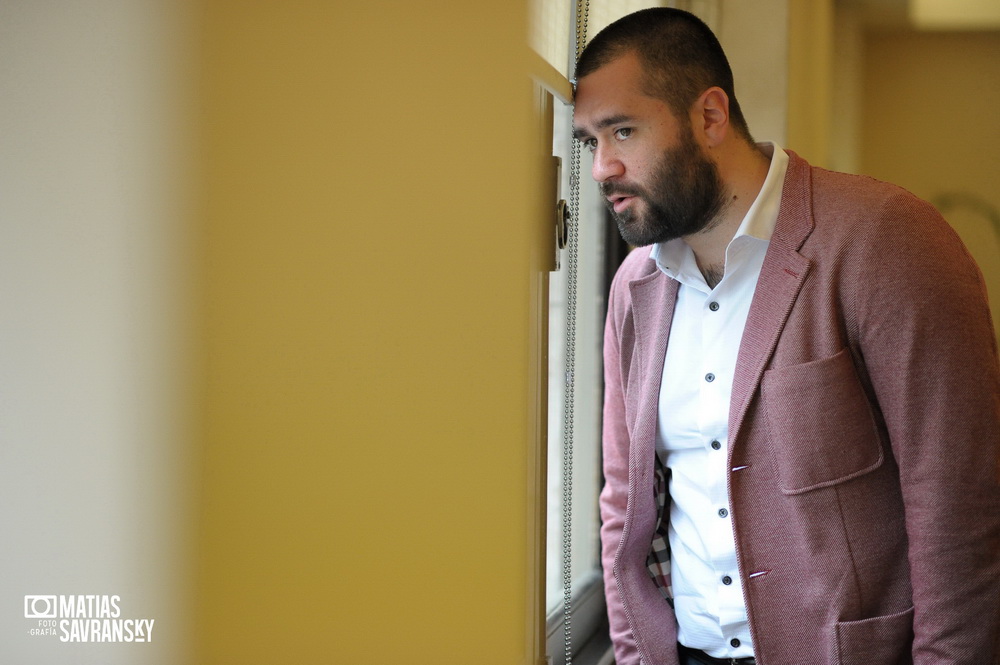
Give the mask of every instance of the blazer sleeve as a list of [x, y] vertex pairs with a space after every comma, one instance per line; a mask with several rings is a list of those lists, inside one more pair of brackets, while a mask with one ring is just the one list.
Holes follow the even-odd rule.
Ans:
[[621, 328], [626, 308], [627, 288], [620, 271], [613, 282], [610, 294], [604, 341], [604, 359], [605, 391], [603, 425], [603, 464], [605, 483], [600, 496], [602, 562], [611, 638], [614, 646], [616, 665], [639, 665], [640, 657], [625, 612], [614, 575], [614, 563], [624, 529], [629, 487], [629, 436], [626, 419], [621, 362]]
[[930, 205], [902, 192], [885, 202], [878, 221], [868, 228], [852, 289], [862, 357], [886, 426], [899, 471], [904, 504], [914, 608], [913, 662], [917, 665], [953, 663], [1000, 663], [1000, 366], [982, 276], [959, 239]]

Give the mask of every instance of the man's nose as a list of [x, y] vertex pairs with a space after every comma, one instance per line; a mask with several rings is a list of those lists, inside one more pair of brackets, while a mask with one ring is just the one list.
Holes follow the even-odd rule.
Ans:
[[595, 181], [602, 183], [620, 176], [624, 173], [624, 166], [615, 151], [611, 149], [603, 149], [599, 146], [593, 153], [593, 158], [592, 175]]

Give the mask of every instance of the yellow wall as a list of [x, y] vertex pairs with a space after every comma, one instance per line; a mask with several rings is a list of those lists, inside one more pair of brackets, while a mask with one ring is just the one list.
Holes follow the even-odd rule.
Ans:
[[196, 661], [202, 663], [527, 663], [538, 657], [535, 505], [540, 347], [544, 244], [539, 214], [531, 88], [526, 69], [526, 8], [521, 2], [467, 3], [428, 0], [383, 2], [257, 2], [202, 0], [204, 205], [201, 221], [203, 408]]
[[[1000, 215], [1000, 126], [996, 121], [1000, 98], [1000, 32], [917, 33], [913, 32], [873, 32], [867, 37], [862, 139], [862, 172], [902, 185], [923, 198], [940, 204], [942, 195], [957, 195], [982, 201]], [[994, 322], [1000, 322], [1000, 239], [991, 231], [986, 217], [970, 204], [943, 207], [946, 217], [961, 235], [983, 271], [991, 294]]]

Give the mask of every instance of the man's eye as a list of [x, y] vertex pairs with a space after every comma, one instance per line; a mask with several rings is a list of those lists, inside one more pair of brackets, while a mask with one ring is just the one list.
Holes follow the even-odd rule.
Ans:
[[620, 140], [629, 138], [633, 131], [632, 128], [620, 128], [615, 131], [615, 137]]
[[597, 143], [596, 139], [591, 138], [582, 141], [585, 148], [591, 152], [596, 151]]

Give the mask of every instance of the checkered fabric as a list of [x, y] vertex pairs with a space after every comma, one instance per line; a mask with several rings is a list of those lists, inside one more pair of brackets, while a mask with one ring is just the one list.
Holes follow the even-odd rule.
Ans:
[[646, 561], [647, 568], [660, 593], [668, 602], [672, 600], [672, 591], [670, 573], [670, 553], [668, 533], [669, 523], [669, 514], [667, 507], [669, 470], [664, 467], [658, 455], [655, 455], [654, 490], [658, 516], [657, 524]]

